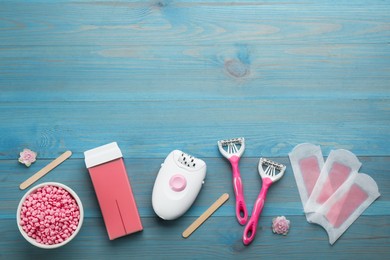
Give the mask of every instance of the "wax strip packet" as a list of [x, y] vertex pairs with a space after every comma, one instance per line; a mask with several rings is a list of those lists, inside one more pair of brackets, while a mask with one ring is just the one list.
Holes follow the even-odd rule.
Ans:
[[376, 182], [369, 176], [366, 174], [360, 173], [348, 178], [331, 197], [314, 212], [307, 216], [309, 222], [318, 224], [324, 228], [328, 235], [330, 244], [333, 245], [337, 240], [349, 227], [380, 195]]
[[300, 197], [303, 207], [305, 206], [307, 201], [311, 194], [319, 176], [322, 168], [324, 164], [324, 161], [320, 146], [308, 143], [303, 143], [294, 147], [292, 151], [289, 154], [289, 156]]
[[336, 150], [332, 150], [329, 155], [323, 167], [311, 194], [306, 203], [304, 207], [305, 212], [307, 217], [309, 213], [315, 212], [319, 208], [336, 192], [338, 188], [350, 178], [354, 178], [358, 171], [361, 166], [361, 163], [355, 155], [351, 152], [347, 150], [341, 149]]

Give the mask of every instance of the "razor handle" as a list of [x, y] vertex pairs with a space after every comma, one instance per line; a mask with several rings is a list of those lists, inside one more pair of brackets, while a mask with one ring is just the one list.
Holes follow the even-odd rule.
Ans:
[[239, 167], [238, 166], [240, 158], [241, 157], [235, 156], [233, 156], [229, 158], [232, 167], [233, 181], [233, 185], [236, 201], [236, 216], [238, 221], [241, 225], [245, 225], [246, 223], [248, 218], [248, 214], [244, 197], [242, 181], [240, 175]]
[[269, 178], [264, 178], [263, 181], [262, 187], [257, 199], [256, 200], [253, 208], [251, 217], [245, 227], [243, 235], [243, 242], [245, 246], [249, 245], [254, 239], [256, 235], [257, 227], [260, 216], [263, 209], [266, 198], [267, 192], [269, 188], [272, 184], [273, 183], [271, 179]]

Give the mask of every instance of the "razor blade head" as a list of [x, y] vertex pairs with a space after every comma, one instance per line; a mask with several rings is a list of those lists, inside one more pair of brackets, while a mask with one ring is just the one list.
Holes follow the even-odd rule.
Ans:
[[226, 146], [230, 144], [240, 144], [240, 145], [245, 142], [245, 139], [242, 137], [238, 137], [240, 138], [235, 138], [223, 140], [218, 141], [218, 143], [222, 145], [222, 146]]
[[271, 179], [274, 182], [278, 180], [283, 176], [286, 169], [286, 166], [282, 164], [276, 162], [265, 158], [260, 158], [258, 168], [259, 174], [260, 174], [262, 178], [267, 177]]
[[228, 159], [234, 155], [240, 157], [241, 157], [245, 149], [245, 139], [242, 137], [238, 138], [237, 138], [222, 140], [218, 141], [218, 146], [219, 150], [224, 157]]

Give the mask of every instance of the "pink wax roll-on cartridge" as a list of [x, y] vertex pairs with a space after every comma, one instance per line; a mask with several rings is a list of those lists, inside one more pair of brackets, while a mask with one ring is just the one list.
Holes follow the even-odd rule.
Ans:
[[110, 240], [143, 230], [137, 207], [128, 178], [121, 151], [116, 142], [113, 142], [84, 152], [85, 158], [85, 163], [90, 175], [101, 210], [105, 224]]

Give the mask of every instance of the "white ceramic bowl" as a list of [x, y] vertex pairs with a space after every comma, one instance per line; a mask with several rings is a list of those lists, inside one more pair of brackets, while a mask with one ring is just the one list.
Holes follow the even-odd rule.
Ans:
[[[31, 244], [40, 248], [47, 249], [52, 249], [60, 247], [70, 242], [77, 234], [81, 228], [83, 222], [84, 214], [83, 207], [80, 199], [76, 193], [72, 189], [65, 185], [60, 183], [54, 182], [46, 182], [35, 186], [28, 191], [22, 198], [18, 206], [16, 215], [17, 223], [19, 230], [25, 239]], [[22, 205], [25, 200], [27, 196], [39, 188], [43, 187], [49, 185], [63, 188], [65, 190], [71, 194], [76, 201], [79, 208], [80, 214], [78, 225], [76, 229], [71, 236], [64, 241], [60, 243], [51, 245], [47, 245], [42, 243], [38, 243], [34, 238], [29, 237], [20, 224], [20, 217]]]

